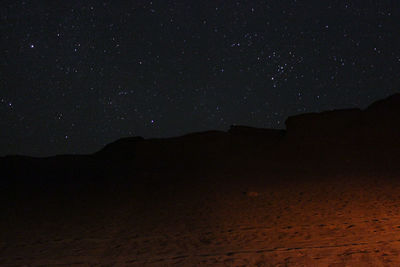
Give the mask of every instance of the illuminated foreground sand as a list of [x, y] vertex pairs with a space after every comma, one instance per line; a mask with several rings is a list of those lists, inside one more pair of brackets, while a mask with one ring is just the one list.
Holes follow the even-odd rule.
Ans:
[[20, 203], [13, 205], [2, 204], [0, 266], [171, 266], [356, 266], [400, 266], [400, 176], [377, 174], [358, 175], [354, 174], [330, 174], [320, 175], [294, 171], [283, 174], [278, 170], [269, 173], [261, 172], [217, 172], [207, 175], [187, 173], [178, 178], [171, 174], [164, 177], [170, 183], [159, 183], [158, 178], [161, 174], [147, 174], [142, 177], [150, 182], [143, 184], [132, 184], [114, 187], [110, 186], [65, 196], [45, 196], [41, 198], [25, 196], [16, 198]]

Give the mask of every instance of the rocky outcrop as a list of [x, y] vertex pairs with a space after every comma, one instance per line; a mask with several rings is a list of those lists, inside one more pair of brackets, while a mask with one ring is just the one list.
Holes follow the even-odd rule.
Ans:
[[396, 144], [400, 144], [400, 94], [396, 94], [385, 99], [374, 103], [364, 110], [356, 109], [338, 110], [306, 114], [290, 117], [286, 120], [287, 134], [287, 141], [293, 143], [303, 143], [317, 145], [363, 145]]
[[275, 138], [279, 139], [280, 138], [284, 135], [286, 131], [285, 130], [269, 129], [261, 128], [257, 128], [246, 126], [232, 125], [228, 131], [229, 134], [237, 136], [245, 136], [256, 137], [271, 138]]
[[144, 137], [129, 137], [127, 138], [123, 138], [116, 141], [112, 143], [108, 144], [102, 149], [94, 154], [94, 157], [100, 159], [110, 159], [114, 160], [129, 159], [134, 159], [136, 156], [137, 152], [136, 152], [138, 144], [144, 141]]
[[139, 168], [161, 168], [167, 166], [192, 166], [198, 164], [208, 165], [217, 164], [222, 161], [228, 161], [232, 158], [245, 157], [249, 158], [256, 153], [263, 153], [271, 147], [278, 143], [283, 137], [285, 130], [262, 129], [243, 126], [231, 126], [228, 132], [216, 131], [210, 131], [188, 134], [180, 137], [153, 139], [146, 139], [139, 137], [124, 138], [107, 145], [102, 149], [93, 155], [96, 159], [116, 161], [131, 161], [132, 166]]
[[351, 135], [348, 133], [357, 128], [362, 116], [362, 111], [358, 109], [349, 109], [347, 110], [337, 110], [318, 113], [303, 114], [301, 115], [290, 117], [286, 120], [287, 134], [287, 139], [292, 142], [309, 143], [352, 142], [354, 141]]

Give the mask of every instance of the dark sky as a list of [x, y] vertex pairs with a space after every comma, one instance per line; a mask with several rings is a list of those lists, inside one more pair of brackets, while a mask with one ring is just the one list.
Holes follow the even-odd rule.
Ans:
[[166, 137], [213, 129], [226, 130], [233, 124], [273, 128], [284, 128], [284, 121], [290, 115], [341, 108], [364, 107], [374, 101], [399, 91], [400, 61], [400, 29], [399, 8], [393, 5], [394, 1], [293, 1], [228, 1], [224, 0], [180, 1], [20, 1], [1, 1], [0, 40], [0, 155], [15, 153], [42, 156], [64, 153], [85, 153], [97, 151], [105, 144], [124, 136]]

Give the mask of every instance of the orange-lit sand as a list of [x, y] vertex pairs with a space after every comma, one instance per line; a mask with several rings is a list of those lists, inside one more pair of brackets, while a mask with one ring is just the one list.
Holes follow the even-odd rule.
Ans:
[[110, 186], [98, 189], [91, 193], [83, 192], [70, 195], [45, 196], [29, 201], [28, 196], [15, 198], [22, 202], [15, 207], [2, 203], [3, 212], [0, 231], [0, 266], [7, 266], [182, 266], [400, 266], [400, 180], [396, 175], [370, 174], [361, 175], [349, 174], [313, 174], [279, 169], [268, 173], [264, 171], [217, 172], [205, 174], [184, 174], [180, 177], [164, 174], [170, 183], [159, 183], [158, 178], [161, 174], [146, 174], [142, 178], [152, 182], [138, 185], [134, 183], [114, 188]]

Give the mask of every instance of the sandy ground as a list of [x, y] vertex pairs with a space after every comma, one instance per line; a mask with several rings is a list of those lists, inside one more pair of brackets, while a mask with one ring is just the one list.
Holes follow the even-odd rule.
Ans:
[[173, 182], [159, 183], [158, 179], [162, 174], [146, 174], [147, 184], [130, 183], [121, 187], [109, 186], [93, 193], [83, 192], [65, 196], [56, 193], [51, 197], [26, 196], [13, 199], [17, 203], [2, 203], [0, 239], [0, 266], [233, 266], [400, 266], [400, 178], [395, 175], [371, 174], [309, 174], [303, 172], [275, 170], [268, 173], [254, 171], [183, 174], [178, 178], [171, 173], [164, 179]]

